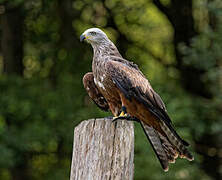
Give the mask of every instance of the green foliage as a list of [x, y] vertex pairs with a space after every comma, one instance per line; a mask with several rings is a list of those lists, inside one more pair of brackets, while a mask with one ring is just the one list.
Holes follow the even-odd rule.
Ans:
[[[189, 123], [195, 123], [193, 127], [195, 128], [195, 134], [200, 137], [206, 130], [209, 134], [220, 133], [222, 128], [221, 120], [222, 122], [221, 113], [221, 109], [216, 107], [221, 106], [222, 99], [221, 90], [221, 84], [222, 70], [221, 66], [222, 60], [222, 20], [221, 15], [222, 5], [221, 1], [215, 1], [211, 3], [203, 5], [203, 8], [208, 9], [212, 19], [209, 19], [209, 21], [217, 21], [217, 24], [212, 27], [209, 23], [203, 28], [201, 33], [196, 37], [192, 40], [191, 47], [188, 47], [182, 44], [181, 44], [180, 48], [184, 55], [185, 55], [184, 60], [185, 65], [191, 65], [199, 69], [203, 72], [201, 79], [207, 86], [208, 90], [213, 98], [209, 99], [201, 98], [196, 98], [197, 102], [193, 104], [193, 108], [196, 113], [195, 121]], [[198, 130], [194, 127], [199, 126]], [[203, 124], [203, 118], [205, 121]]]
[[[221, 5], [220, 0], [216, 0], [209, 4], [205, 4], [200, 1], [195, 1], [194, 12], [198, 35], [193, 39], [190, 47], [183, 44], [178, 48], [184, 54], [183, 65], [190, 65], [197, 68], [203, 72], [201, 79], [206, 85], [212, 96], [210, 99], [189, 94], [182, 86], [180, 71], [175, 67], [176, 61], [173, 41], [174, 31], [172, 25], [164, 14], [158, 10], [151, 1], [110, 0], [102, 1], [86, 0], [64, 1], [52, 0], [48, 1], [32, 0], [27, 1], [21, 0], [5, 1], [9, 9], [17, 7], [21, 8], [25, 16], [24, 39], [24, 77], [1, 74], [0, 85], [0, 179], [9, 180], [15, 178], [17, 171], [24, 172], [28, 179], [68, 179], [70, 166], [74, 128], [80, 121], [91, 118], [109, 116], [110, 113], [101, 112], [89, 99], [82, 85], [82, 78], [85, 73], [91, 70], [92, 51], [89, 45], [78, 43], [79, 35], [87, 28], [94, 26], [103, 28], [108, 35], [117, 45], [124, 57], [139, 64], [140, 68], [149, 79], [154, 89], [159, 93], [166, 104], [168, 111], [179, 134], [191, 143], [191, 150], [195, 150], [194, 144], [196, 140], [206, 133], [213, 134], [218, 133], [222, 130], [221, 121], [221, 96], [222, 32]], [[206, 180], [211, 179], [199, 166], [203, 161], [203, 156], [194, 152], [195, 162], [190, 162], [183, 160], [177, 160], [176, 164], [172, 164], [168, 173], [163, 172], [141, 128], [136, 124], [135, 133], [135, 180], [156, 179], [189, 179], [193, 180], [200, 179]], [[209, 21], [209, 12], [217, 20], [216, 27], [212, 27]], [[164, 5], [168, 6], [173, 2], [166, 0], [161, 0]], [[3, 59], [0, 55], [0, 69], [2, 69]]]
[[[86, 108], [83, 106], [84, 92], [82, 88], [77, 89], [73, 79], [71, 76], [67, 84], [67, 79], [62, 81], [58, 88], [53, 88], [47, 80], [40, 80], [36, 79], [26, 80], [16, 77], [6, 77], [2, 76], [0, 80], [0, 87], [1, 91], [0, 102], [0, 130], [1, 138], [0, 136], [1, 147], [0, 151], [2, 155], [0, 159], [0, 167], [5, 168], [11, 168], [16, 167], [17, 164], [22, 164], [28, 159], [28, 163], [30, 171], [36, 171], [32, 177], [38, 179], [48, 179], [53, 178], [55, 174], [51, 171], [61, 171], [59, 176], [63, 178], [69, 176], [70, 156], [72, 149], [73, 128], [83, 119], [86, 119], [90, 114], [94, 114], [90, 108]], [[61, 151], [62, 160], [57, 157], [58, 150]], [[66, 169], [59, 170], [61, 165]], [[57, 161], [61, 161], [59, 167]], [[78, 88], [82, 85], [78, 84]]]

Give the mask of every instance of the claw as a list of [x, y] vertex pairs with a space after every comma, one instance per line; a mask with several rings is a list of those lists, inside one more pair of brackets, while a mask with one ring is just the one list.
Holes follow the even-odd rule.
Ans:
[[113, 117], [113, 118], [112, 122], [116, 122], [118, 120], [124, 120], [131, 121], [140, 122], [139, 119], [136, 118], [128, 115], [126, 116]]
[[127, 114], [126, 116], [121, 116], [113, 117], [112, 122], [114, 122], [118, 120], [123, 120], [128, 118]]
[[122, 110], [120, 114], [118, 115], [120, 116], [117, 116], [113, 117], [112, 122], [114, 122], [118, 120], [122, 120], [133, 121], [139, 122], [139, 120], [137, 118], [133, 117], [132, 117], [129, 115], [127, 115], [127, 111], [125, 106], [122, 106]]
[[119, 116], [120, 117], [124, 117], [128, 115], [123, 111], [122, 111]]

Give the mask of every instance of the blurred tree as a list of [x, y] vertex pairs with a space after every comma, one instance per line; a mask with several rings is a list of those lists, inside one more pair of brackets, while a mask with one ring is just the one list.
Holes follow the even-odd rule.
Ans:
[[222, 134], [221, 118], [222, 114], [221, 107], [222, 103], [221, 88], [221, 70], [222, 56], [221, 52], [222, 48], [221, 40], [222, 32], [222, 28], [221, 24], [222, 20], [221, 16], [222, 10], [222, 5], [221, 1], [215, 0], [210, 0], [209, 3], [202, 4], [202, 8], [206, 10], [207, 14], [207, 21], [204, 25], [199, 35], [192, 39], [191, 43], [189, 47], [182, 45], [181, 48], [181, 52], [185, 55], [183, 59], [183, 64], [191, 66], [197, 68], [201, 73], [200, 79], [195, 78], [191, 81], [201, 81], [204, 86], [204, 89], [210, 97], [202, 94], [196, 94], [197, 104], [193, 107], [195, 111], [198, 115], [195, 123], [198, 125], [193, 128], [193, 135], [195, 140], [197, 153], [198, 152], [203, 155], [203, 162], [201, 165], [208, 174], [216, 179], [222, 179], [221, 167], [222, 159], [221, 153], [222, 145], [221, 133]]
[[[165, 6], [162, 4], [160, 0], [153, 0], [154, 3], [162, 13], [164, 13], [172, 25], [174, 29], [174, 39], [173, 37], [174, 49], [177, 63], [176, 64], [176, 65], [179, 70], [181, 74], [181, 79], [183, 83], [183, 85], [186, 89], [188, 91], [191, 93], [204, 96], [209, 96], [209, 95], [201, 79], [201, 75], [204, 73], [199, 69], [193, 66], [187, 65], [183, 63], [183, 54], [179, 51], [178, 46], [179, 44], [183, 42], [184, 43], [188, 46], [190, 46], [190, 41], [197, 33], [195, 29], [195, 26], [193, 14], [193, 2], [192, 0], [188, 0], [182, 1], [172, 0], [169, 5]], [[190, 81], [190, 79], [195, 79], [194, 81]]]
[[6, 3], [1, 7], [4, 8], [4, 12], [0, 17], [0, 24], [2, 28], [2, 40], [1, 42], [2, 52], [4, 60], [4, 72], [7, 74], [16, 74], [22, 76], [24, 68], [23, 67], [23, 37], [24, 17], [24, 13], [21, 5], [14, 7], [7, 3]]
[[[177, 161], [167, 174], [163, 173], [150, 149], [141, 129], [136, 125], [135, 165], [135, 179], [213, 179], [221, 179], [221, 113], [221, 60], [222, 55], [221, 0], [186, 0], [182, 1], [170, 0], [140, 0], [136, 1], [124, 0], [52, 0], [48, 1], [40, 0], [0, 0], [0, 30], [1, 42], [0, 67], [4, 64], [4, 73], [0, 77], [0, 179], [68, 179], [71, 157], [73, 128], [80, 120], [101, 116], [108, 116], [96, 108], [87, 97], [81, 83], [82, 75], [91, 70], [91, 58], [92, 52], [88, 45], [79, 43], [79, 35], [86, 29], [93, 26], [103, 28], [118, 48], [124, 57], [137, 63], [151, 82], [154, 88], [160, 93], [167, 105], [168, 110], [180, 134], [194, 144], [197, 153], [195, 161], [191, 164], [185, 161]], [[1, 14], [3, 5], [6, 13]]]
[[[154, 0], [154, 2], [157, 6], [168, 18], [174, 28], [174, 44], [177, 63], [177, 67], [181, 74], [181, 81], [185, 89], [195, 97], [204, 99], [208, 101], [208, 105], [213, 109], [218, 105], [218, 109], [222, 104], [215, 104], [214, 99], [218, 97], [217, 93], [211, 91], [212, 88], [216, 90], [218, 82], [210, 83], [204, 78], [208, 73], [212, 71], [211, 68], [219, 68], [218, 64], [222, 58], [220, 54], [221, 43], [220, 39], [215, 39], [212, 34], [217, 37], [221, 36], [220, 26], [219, 28], [221, 14], [217, 12], [221, 10], [221, 2], [212, 0], [208, 3], [205, 4], [205, 10], [209, 12], [208, 16], [209, 20], [205, 28], [200, 30], [203, 32], [196, 33], [193, 12], [193, 4], [192, 0], [182, 1], [171, 1], [170, 5], [166, 7], [162, 5], [160, 1]], [[222, 162], [221, 159], [216, 152], [220, 152], [222, 145], [221, 138], [219, 135], [221, 131], [212, 132], [209, 128], [206, 128], [203, 133], [196, 138], [196, 148], [200, 150], [203, 145], [206, 149], [205, 152], [201, 151], [204, 155], [204, 160], [202, 166], [207, 173], [216, 179], [221, 179], [220, 167]], [[219, 125], [218, 117], [212, 117], [211, 113], [207, 114], [209, 110], [201, 103], [193, 110], [198, 114], [201, 108], [205, 112], [200, 113], [207, 115], [197, 122], [205, 126], [209, 126]], [[180, 51], [179, 46], [182, 42], [186, 45], [187, 49], [184, 51]], [[195, 125], [193, 131], [193, 135], [196, 136], [198, 132]], [[215, 155], [209, 154], [210, 150], [215, 149]], [[201, 40], [205, 47], [201, 46]], [[207, 41], [211, 44], [207, 47]], [[203, 62], [204, 61], [205, 66], [203, 69]], [[217, 114], [221, 116], [221, 112], [216, 112], [220, 114]], [[210, 30], [210, 33], [205, 32]], [[196, 37], [197, 33], [200, 35]], [[184, 54], [186, 55], [184, 59]], [[217, 51], [215, 48], [216, 45]]]

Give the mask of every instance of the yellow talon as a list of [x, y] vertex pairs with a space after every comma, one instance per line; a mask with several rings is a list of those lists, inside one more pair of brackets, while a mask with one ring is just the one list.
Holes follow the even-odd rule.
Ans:
[[113, 119], [114, 120], [120, 117], [127, 117], [127, 113], [123, 112], [125, 111], [120, 111], [122, 112], [118, 115], [120, 116], [114, 116]]
[[123, 111], [122, 111], [119, 116], [120, 117], [124, 117], [128, 115]]
[[115, 121], [119, 119], [126, 119], [128, 117], [127, 112], [125, 106], [122, 106], [122, 110], [120, 114], [117, 116], [116, 115], [113, 117], [113, 121]]

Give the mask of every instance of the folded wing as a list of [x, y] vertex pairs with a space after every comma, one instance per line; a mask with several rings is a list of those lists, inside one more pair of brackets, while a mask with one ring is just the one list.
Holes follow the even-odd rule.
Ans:
[[[178, 155], [182, 158], [185, 158], [189, 160], [193, 160], [193, 157], [190, 153], [186, 148], [189, 144], [180, 137], [173, 128], [170, 118], [167, 113], [165, 106], [162, 100], [158, 94], [154, 91], [148, 81], [139, 69], [120, 62], [114, 61], [111, 60], [107, 63], [106, 68], [112, 81], [128, 101], [124, 102], [134, 103], [138, 104], [138, 109], [136, 113], [132, 112], [127, 112], [142, 121], [141, 124], [162, 166], [164, 170], [168, 170], [168, 162], [174, 162]], [[152, 117], [147, 116], [142, 112], [149, 111]]]
[[89, 72], [85, 74], [83, 78], [83, 83], [84, 87], [86, 90], [89, 96], [94, 102], [98, 107], [104, 111], [108, 111], [109, 109], [109, 108], [108, 104], [106, 100], [97, 87], [94, 82], [94, 77], [92, 72]]

